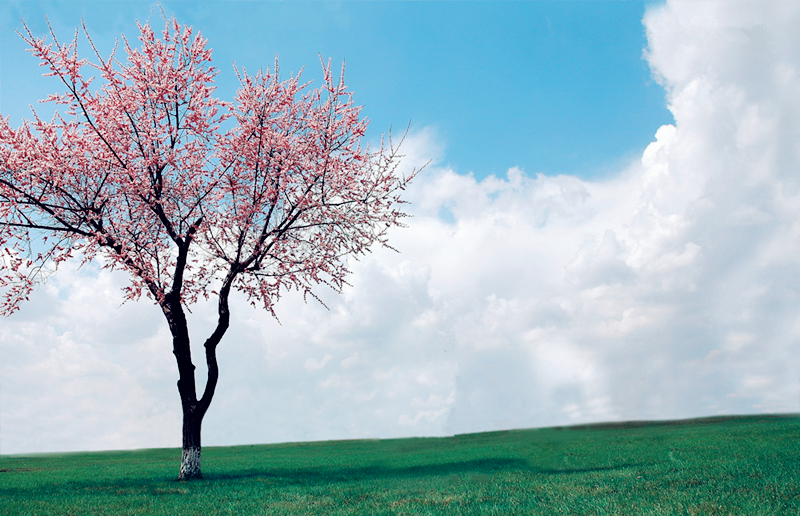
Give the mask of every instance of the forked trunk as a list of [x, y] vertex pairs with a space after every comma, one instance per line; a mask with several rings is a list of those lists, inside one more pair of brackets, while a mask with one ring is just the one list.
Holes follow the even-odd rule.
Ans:
[[[203, 419], [212, 398], [218, 375], [218, 371], [216, 367], [216, 360], [210, 360], [210, 368], [205, 394], [199, 401], [195, 394], [194, 367], [186, 367], [181, 370], [181, 378], [178, 383], [178, 388], [181, 395], [183, 416], [182, 435], [182, 453], [179, 477], [180, 481], [201, 478], [201, 428]], [[213, 351], [207, 350], [207, 355], [213, 355]]]
[[173, 350], [179, 371], [178, 390], [180, 395], [183, 415], [182, 436], [182, 453], [179, 480], [188, 480], [201, 478], [201, 424], [214, 394], [219, 374], [216, 352], [216, 348], [228, 327], [229, 321], [228, 296], [235, 273], [230, 273], [220, 292], [218, 324], [214, 331], [204, 344], [207, 369], [207, 378], [204, 392], [201, 398], [197, 399], [195, 379], [195, 368], [191, 358], [191, 350], [187, 323], [179, 297], [175, 294], [168, 295], [161, 305], [170, 327], [173, 337]]

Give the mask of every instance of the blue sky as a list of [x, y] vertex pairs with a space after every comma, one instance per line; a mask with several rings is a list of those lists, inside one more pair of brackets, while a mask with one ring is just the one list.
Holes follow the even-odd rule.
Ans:
[[[724, 414], [797, 412], [800, 408], [800, 265], [800, 4], [796, 0], [667, 2], [163, 2], [165, 12], [205, 33], [220, 68], [220, 97], [233, 97], [232, 60], [251, 69], [272, 64], [277, 52], [285, 75], [306, 65], [308, 78], [319, 79], [318, 53], [347, 64], [347, 81], [372, 123], [372, 139], [392, 125], [399, 131], [411, 120], [402, 171], [430, 162], [405, 191], [411, 219], [388, 237], [399, 253], [382, 249], [349, 263], [353, 273], [343, 293], [317, 291], [330, 310], [289, 293], [275, 306], [282, 324], [233, 295], [231, 327], [219, 347], [220, 380], [203, 428], [204, 445], [437, 435], [606, 421], [672, 419]], [[16, 314], [0, 322], [0, 453], [14, 453], [180, 446], [180, 413], [170, 334], [158, 308], [145, 300], [121, 304], [126, 274], [67, 262]], [[108, 50], [118, 34], [135, 35], [134, 19], [147, 20], [153, 7], [147, 2], [14, 2], [0, 1], [0, 111], [17, 124], [29, 105], [54, 90], [14, 33], [21, 15], [36, 34], [44, 34], [46, 13], [60, 36], [70, 35], [83, 15], [99, 46]], [[203, 342], [215, 317], [214, 303], [198, 302], [188, 320], [193, 343]]]
[[[278, 53], [283, 76], [305, 67], [306, 77], [319, 80], [318, 54], [347, 65], [346, 80], [370, 121], [373, 138], [390, 127], [401, 133], [407, 124], [435, 131], [446, 150], [445, 160], [459, 173], [498, 174], [515, 165], [531, 173], [567, 173], [589, 178], [612, 173], [622, 161], [635, 158], [653, 138], [654, 128], [672, 121], [662, 89], [653, 79], [642, 53], [646, 43], [642, 19], [646, 3], [642, 2], [199, 2], [162, 2], [165, 13], [199, 29], [209, 40], [219, 70], [219, 95], [231, 99], [236, 86], [231, 62], [253, 69], [271, 65]], [[136, 36], [135, 20], [151, 19], [160, 26], [159, 11], [152, 15], [150, 2], [3, 2], [0, 54], [0, 110], [16, 119], [27, 116], [25, 106], [58, 86], [54, 80], [38, 82], [37, 62], [24, 51], [24, 43], [15, 35], [22, 17], [37, 35], [46, 35], [45, 15], [63, 40], [71, 36], [82, 16], [100, 48], [107, 50], [120, 33]]]

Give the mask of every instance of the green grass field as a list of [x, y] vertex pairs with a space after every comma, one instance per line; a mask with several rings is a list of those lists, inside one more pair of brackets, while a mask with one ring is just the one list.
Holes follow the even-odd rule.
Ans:
[[0, 511], [3, 515], [272, 514], [544, 514], [607, 514], [656, 515], [703, 514], [800, 514], [800, 415], [728, 417], [653, 423], [626, 423], [484, 433], [442, 438], [344, 441], [205, 448], [203, 458], [204, 480], [189, 482], [176, 481], [180, 452], [175, 449], [0, 457]]

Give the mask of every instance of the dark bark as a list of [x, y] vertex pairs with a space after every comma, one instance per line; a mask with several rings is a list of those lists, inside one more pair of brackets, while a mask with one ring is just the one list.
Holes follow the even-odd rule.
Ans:
[[179, 378], [177, 385], [181, 401], [183, 418], [182, 431], [182, 445], [183, 451], [179, 478], [186, 480], [201, 477], [199, 456], [201, 447], [200, 431], [204, 411], [199, 410], [199, 405], [196, 394], [195, 377], [195, 367], [192, 363], [190, 341], [188, 333], [188, 325], [180, 299], [173, 291], [165, 298], [162, 308], [167, 319], [173, 338], [173, 353], [176, 359], [179, 373]]
[[173, 336], [173, 350], [179, 370], [178, 390], [180, 395], [183, 415], [182, 434], [182, 456], [179, 479], [188, 480], [201, 477], [200, 459], [201, 455], [201, 430], [202, 422], [214, 395], [219, 375], [219, 371], [216, 356], [216, 348], [229, 326], [229, 314], [228, 297], [235, 274], [231, 273], [226, 277], [219, 295], [218, 322], [214, 331], [204, 344], [208, 375], [202, 398], [198, 399], [196, 394], [195, 367], [192, 361], [188, 325], [179, 295], [174, 290], [163, 299], [162, 308]]

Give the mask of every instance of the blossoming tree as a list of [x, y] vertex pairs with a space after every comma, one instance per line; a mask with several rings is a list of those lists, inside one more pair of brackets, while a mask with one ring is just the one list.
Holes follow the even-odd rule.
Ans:
[[[61, 81], [66, 92], [46, 99], [65, 107], [48, 122], [35, 115], [16, 129], [0, 117], [0, 249], [3, 255], [0, 283], [5, 289], [0, 309], [5, 316], [15, 312], [44, 274], [70, 258], [128, 272], [130, 279], [124, 298], [134, 300], [145, 294], [161, 308], [171, 332], [183, 415], [181, 479], [201, 477], [201, 423], [213, 397], [219, 373], [215, 351], [230, 323], [229, 296], [234, 289], [274, 314], [274, 305], [283, 291], [295, 289], [313, 297], [312, 287], [323, 282], [339, 292], [348, 273], [346, 256], [363, 254], [374, 244], [387, 246], [386, 231], [401, 224], [400, 193], [411, 178], [397, 173], [398, 156], [391, 144], [376, 151], [360, 146], [367, 126], [342, 79], [335, 81], [329, 63], [323, 65], [324, 83], [313, 91], [296, 76], [280, 82], [276, 68], [252, 75], [237, 70], [241, 85], [233, 103], [214, 98], [214, 69], [206, 39], [172, 18], [158, 37], [149, 24], [139, 25], [139, 48], [122, 39], [125, 61], [116, 58], [117, 48], [104, 60], [83, 28], [96, 60], [78, 58], [78, 31], [69, 43], [58, 42], [51, 28], [51, 38], [36, 38], [26, 26], [22, 36], [48, 73]], [[204, 345], [208, 374], [202, 395], [198, 398], [185, 309], [201, 297], [215, 299], [218, 308], [216, 326]]]

